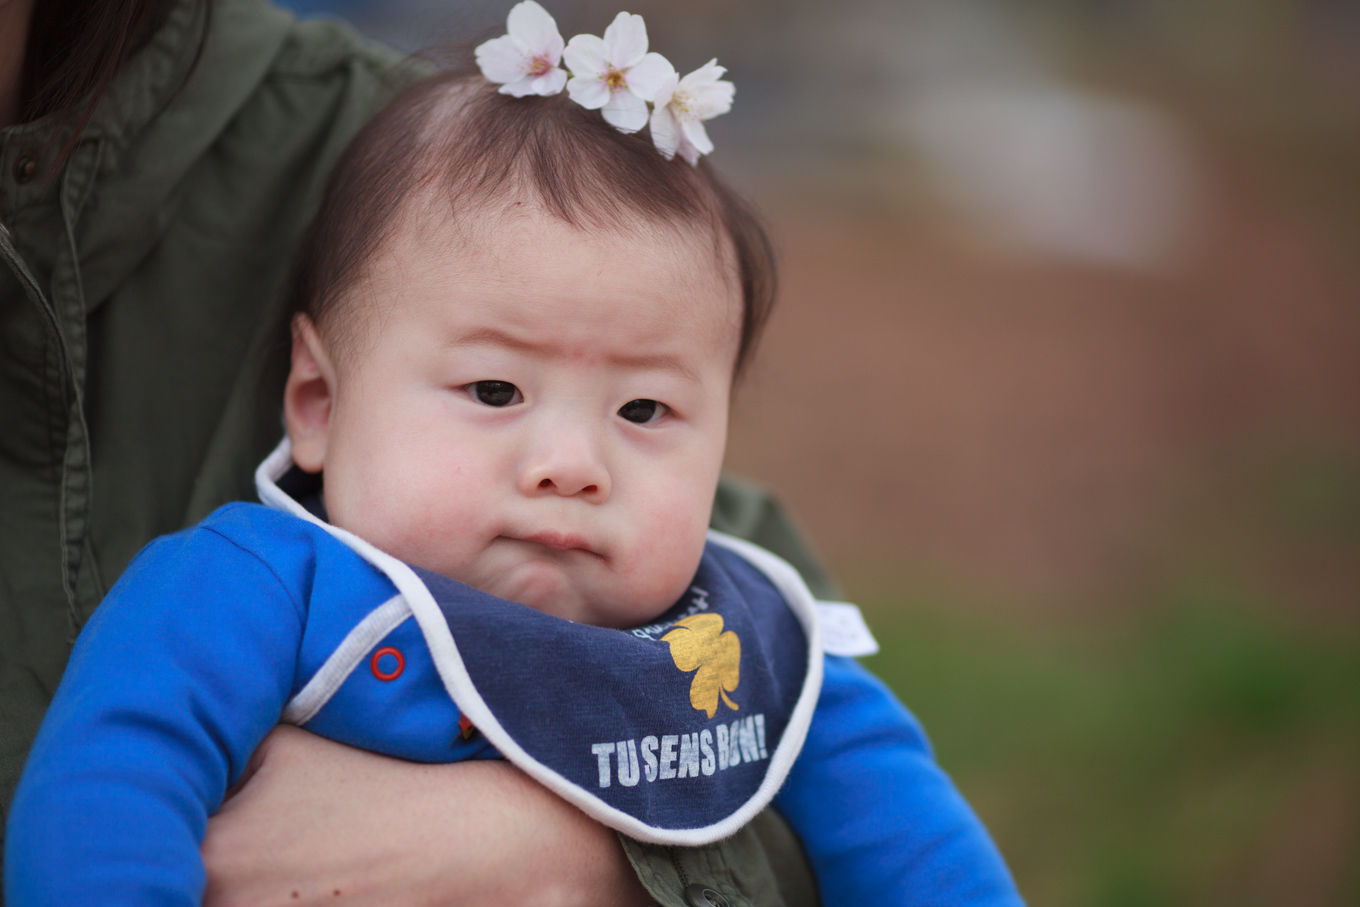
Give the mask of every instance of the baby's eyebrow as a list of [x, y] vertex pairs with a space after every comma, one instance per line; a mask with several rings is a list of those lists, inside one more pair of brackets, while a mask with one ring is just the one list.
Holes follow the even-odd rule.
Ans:
[[[479, 345], [499, 347], [521, 352], [547, 354], [553, 353], [551, 344], [527, 339], [494, 327], [480, 327], [463, 335], [453, 342], [455, 346]], [[638, 370], [660, 370], [673, 372], [688, 380], [699, 382], [699, 375], [690, 364], [679, 357], [663, 353], [651, 354], [616, 354], [609, 357], [611, 363]]]

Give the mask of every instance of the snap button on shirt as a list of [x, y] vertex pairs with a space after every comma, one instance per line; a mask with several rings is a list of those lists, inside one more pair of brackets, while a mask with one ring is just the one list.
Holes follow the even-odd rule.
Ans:
[[686, 900], [691, 907], [733, 907], [727, 898], [719, 892], [700, 884], [692, 884], [685, 888], [684, 893]]
[[385, 682], [393, 681], [403, 673], [405, 665], [405, 658], [397, 648], [386, 646], [376, 651], [371, 658], [370, 665], [371, 672], [379, 680]]
[[20, 184], [24, 184], [30, 181], [36, 173], [38, 164], [36, 157], [31, 154], [22, 154], [16, 161], [14, 171], [14, 179]]

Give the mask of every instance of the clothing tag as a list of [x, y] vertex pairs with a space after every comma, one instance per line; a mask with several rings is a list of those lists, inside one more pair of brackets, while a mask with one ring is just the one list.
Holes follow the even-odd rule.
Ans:
[[821, 627], [824, 653], [837, 656], [862, 657], [877, 654], [880, 649], [865, 621], [859, 608], [854, 604], [842, 602], [817, 601]]

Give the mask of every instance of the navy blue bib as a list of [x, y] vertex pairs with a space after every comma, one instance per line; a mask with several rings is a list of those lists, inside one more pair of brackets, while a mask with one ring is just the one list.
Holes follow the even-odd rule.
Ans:
[[808, 643], [800, 622], [768, 579], [738, 554], [710, 543], [687, 595], [651, 625], [628, 632], [573, 623], [486, 594], [426, 570], [415, 570], [436, 601], [460, 652], [466, 673], [500, 728], [534, 760], [600, 801], [655, 830], [687, 830], [717, 825], [757, 795], [787, 729], [808, 672]]

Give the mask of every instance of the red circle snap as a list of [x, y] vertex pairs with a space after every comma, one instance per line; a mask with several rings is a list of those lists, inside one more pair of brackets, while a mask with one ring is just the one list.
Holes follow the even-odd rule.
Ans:
[[[405, 664], [404, 657], [398, 649], [388, 646], [378, 650], [373, 654], [370, 664], [371, 670], [374, 676], [381, 681], [388, 682], [394, 680], [403, 673]], [[384, 671], [380, 666], [379, 662], [385, 656], [392, 656], [396, 662], [395, 668], [390, 671]]]

